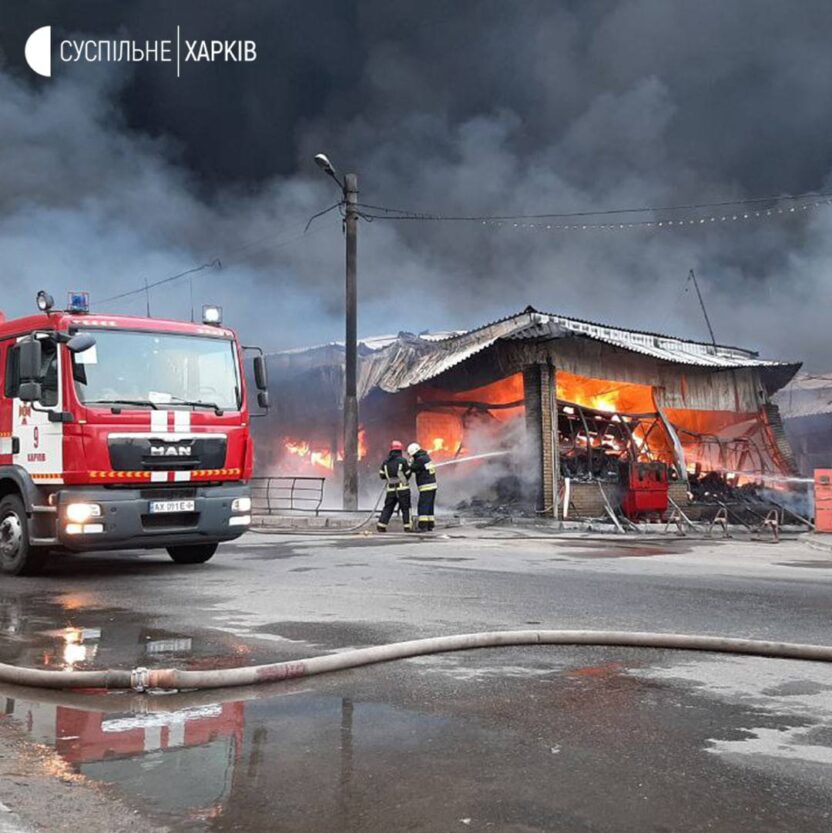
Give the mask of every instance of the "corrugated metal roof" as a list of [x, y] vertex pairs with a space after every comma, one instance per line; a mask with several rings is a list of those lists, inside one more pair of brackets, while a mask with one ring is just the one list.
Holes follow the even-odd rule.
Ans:
[[735, 347], [697, 342], [659, 334], [630, 330], [570, 318], [554, 314], [533, 312], [531, 316], [537, 320], [531, 325], [521, 329], [510, 337], [519, 339], [536, 338], [554, 338], [574, 335], [586, 337], [669, 362], [709, 367], [726, 367], [780, 366], [787, 363], [760, 359], [756, 352]]
[[359, 395], [363, 396], [376, 387], [391, 393], [431, 379], [461, 363], [502, 339], [525, 340], [564, 338], [585, 338], [599, 341], [669, 363], [718, 369], [745, 368], [798, 368], [792, 363], [760, 359], [756, 352], [735, 347], [715, 345], [654, 333], [626, 329], [538, 311], [530, 307], [522, 312], [491, 322], [473, 330], [419, 335], [400, 333], [398, 337], [384, 337], [362, 340], [361, 370]]

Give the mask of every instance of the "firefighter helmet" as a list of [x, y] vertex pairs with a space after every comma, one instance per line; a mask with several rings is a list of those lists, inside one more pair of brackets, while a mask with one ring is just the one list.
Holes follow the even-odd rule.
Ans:
[[390, 449], [391, 451], [396, 450], [400, 451], [403, 450], [403, 444], [399, 441], [392, 441], [390, 445]]
[[407, 446], [407, 453], [412, 456], [422, 448], [417, 442], [413, 442]]

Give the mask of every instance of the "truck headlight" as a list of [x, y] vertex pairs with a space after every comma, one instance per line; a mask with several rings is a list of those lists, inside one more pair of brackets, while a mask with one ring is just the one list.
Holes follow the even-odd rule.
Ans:
[[65, 516], [67, 520], [76, 523], [83, 523], [93, 517], [100, 517], [102, 513], [100, 505], [92, 503], [69, 503], [65, 509]]
[[251, 497], [241, 497], [233, 500], [231, 505], [232, 511], [239, 512], [249, 512], [251, 509]]

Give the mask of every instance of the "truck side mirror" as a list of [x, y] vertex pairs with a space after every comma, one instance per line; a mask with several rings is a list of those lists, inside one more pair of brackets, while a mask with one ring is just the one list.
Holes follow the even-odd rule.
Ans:
[[68, 350], [73, 354], [82, 353], [94, 347], [96, 343], [95, 337], [88, 333], [78, 333], [70, 338], [66, 344]]
[[258, 392], [257, 399], [258, 404], [260, 408], [267, 411], [269, 408], [269, 395], [268, 391], [262, 390]]
[[254, 358], [253, 363], [254, 377], [257, 388], [262, 392], [268, 391], [268, 383], [266, 362], [264, 356], [259, 355]]
[[29, 382], [20, 382], [18, 393], [18, 397], [21, 401], [33, 403], [41, 401], [42, 391], [41, 383], [39, 382], [27, 381]]
[[27, 338], [19, 343], [18, 347], [19, 355], [19, 373], [21, 381], [32, 381], [36, 382], [42, 380], [42, 346], [40, 340], [33, 338]]

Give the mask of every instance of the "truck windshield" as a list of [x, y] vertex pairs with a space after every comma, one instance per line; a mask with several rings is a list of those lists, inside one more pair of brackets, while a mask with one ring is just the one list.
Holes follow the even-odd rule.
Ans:
[[96, 331], [94, 347], [73, 356], [73, 373], [76, 391], [80, 401], [85, 404], [97, 403], [156, 406], [186, 404], [195, 408], [202, 406], [228, 410], [240, 410], [241, 388], [234, 343], [227, 338], [193, 336], [154, 332]]

